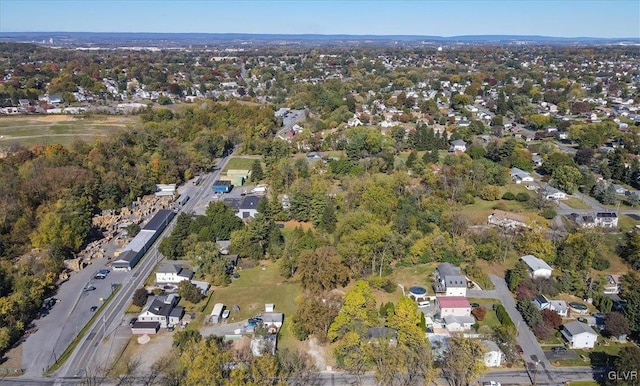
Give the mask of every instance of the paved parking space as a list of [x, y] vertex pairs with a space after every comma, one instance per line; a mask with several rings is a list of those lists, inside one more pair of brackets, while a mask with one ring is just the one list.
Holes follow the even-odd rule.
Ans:
[[557, 351], [553, 351], [549, 350], [551, 351], [544, 351], [545, 356], [549, 361], [566, 360], [570, 360], [577, 359], [579, 358], [578, 354], [571, 350]]

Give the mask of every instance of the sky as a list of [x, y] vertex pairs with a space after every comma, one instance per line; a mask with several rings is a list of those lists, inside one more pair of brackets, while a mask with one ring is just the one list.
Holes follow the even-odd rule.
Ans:
[[640, 38], [640, 0], [425, 0], [403, 1], [367, 0], [319, 1], [291, 0], [280, 1], [264, 0], [245, 1], [193, 0], [0, 0], [0, 32], [138, 32], [304, 34], [403, 35], [457, 36], [462, 35], [534, 35], [568, 37]]

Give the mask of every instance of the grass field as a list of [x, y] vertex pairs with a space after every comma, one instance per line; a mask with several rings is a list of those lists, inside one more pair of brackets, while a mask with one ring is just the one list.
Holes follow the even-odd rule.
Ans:
[[48, 115], [42, 116], [2, 117], [0, 121], [0, 146], [18, 144], [25, 146], [31, 146], [37, 144], [47, 145], [52, 144], [68, 145], [77, 140], [90, 141], [113, 132], [139, 123], [139, 116], [107, 116], [93, 115], [88, 117], [67, 115]]
[[[536, 212], [528, 208], [522, 203], [515, 200], [505, 200], [487, 201], [477, 198], [476, 198], [474, 203], [465, 206], [463, 211], [470, 223], [470, 225], [476, 225], [485, 224], [489, 215], [496, 208], [507, 211], [521, 213], [531, 219], [529, 220], [535, 220], [539, 223], [544, 223], [540, 219]], [[515, 184], [511, 184], [501, 188], [501, 195], [509, 191], [515, 195], [522, 192], [529, 194], [532, 194], [521, 185]]]
[[297, 283], [284, 280], [280, 274], [278, 264], [266, 260], [259, 266], [239, 271], [240, 277], [227, 287], [215, 288], [212, 298], [205, 310], [204, 314], [208, 315], [213, 308], [215, 303], [222, 303], [230, 307], [238, 304], [240, 311], [232, 314], [232, 319], [236, 321], [249, 318], [264, 311], [264, 304], [269, 303], [274, 303], [276, 312], [281, 312], [285, 314], [284, 324], [280, 341], [292, 338], [288, 332], [288, 328], [295, 310], [295, 299], [301, 292], [301, 286]]
[[602, 366], [607, 365], [607, 362], [617, 355], [621, 348], [627, 345], [631, 345], [631, 343], [627, 343], [611, 342], [607, 340], [603, 343], [596, 343], [596, 347], [592, 350], [589, 351], [585, 350], [574, 350], [579, 357], [578, 359], [557, 361], [552, 362], [553, 365], [558, 366]]
[[572, 197], [572, 196], [562, 202], [574, 209], [582, 210], [593, 209], [588, 205], [578, 198], [576, 197]]
[[228, 162], [226, 166], [223, 171], [224, 172], [231, 170], [251, 170], [253, 164], [256, 159], [261, 159], [257, 156], [255, 157], [232, 157]]

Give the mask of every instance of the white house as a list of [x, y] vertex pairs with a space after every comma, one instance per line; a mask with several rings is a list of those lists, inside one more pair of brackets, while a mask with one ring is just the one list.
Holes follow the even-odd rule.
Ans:
[[466, 276], [462, 275], [459, 267], [456, 267], [449, 263], [440, 263], [436, 269], [435, 274], [436, 281], [434, 283], [434, 291], [437, 295], [444, 296], [465, 297], [467, 289], [467, 280]]
[[165, 297], [157, 297], [152, 299], [149, 305], [145, 307], [138, 317], [138, 322], [156, 322], [160, 324], [160, 327], [165, 328], [172, 323], [174, 325], [179, 323], [184, 313], [183, 307], [176, 307], [176, 306], [180, 298], [176, 295], [172, 294]]
[[564, 318], [568, 317], [569, 311], [569, 306], [565, 301], [561, 300], [549, 300], [543, 295], [538, 295], [534, 298], [533, 302], [536, 306], [539, 311], [547, 309], [554, 311]]
[[486, 367], [498, 367], [501, 365], [504, 355], [495, 342], [487, 340], [483, 340], [482, 343], [486, 350], [484, 356], [483, 360]]
[[179, 283], [184, 280], [191, 280], [195, 274], [192, 270], [184, 268], [177, 264], [164, 264], [160, 266], [156, 272], [156, 283], [164, 283], [175, 284]]
[[516, 184], [520, 184], [526, 182], [533, 182], [534, 180], [530, 173], [515, 167], [513, 167], [510, 171], [510, 177]]
[[567, 199], [567, 195], [566, 193], [555, 188], [551, 186], [547, 186], [542, 189], [542, 194], [545, 199], [550, 200], [563, 200]]
[[597, 339], [598, 335], [591, 327], [584, 323], [577, 321], [573, 321], [563, 325], [561, 331], [562, 335], [567, 341], [572, 349], [576, 349], [593, 348]]
[[465, 141], [461, 139], [459, 139], [451, 142], [451, 143], [449, 151], [452, 152], [466, 152], [467, 148], [466, 145], [467, 145]]
[[438, 307], [440, 311], [440, 315], [443, 319], [448, 316], [471, 316], [471, 306], [466, 297], [458, 296], [436, 296], [436, 302]]
[[526, 255], [519, 258], [528, 266], [530, 273], [530, 277], [534, 279], [539, 278], [550, 278], [553, 270], [545, 261], [536, 257], [532, 255]]
[[618, 228], [618, 217], [616, 213], [612, 212], [597, 212], [595, 218], [595, 225], [604, 228]]

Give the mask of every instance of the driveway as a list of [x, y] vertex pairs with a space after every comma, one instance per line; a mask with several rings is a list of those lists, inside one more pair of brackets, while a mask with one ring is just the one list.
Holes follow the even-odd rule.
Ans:
[[473, 290], [467, 291], [467, 297], [474, 298], [491, 298], [500, 300], [500, 301], [516, 326], [518, 331], [517, 342], [523, 349], [523, 358], [528, 363], [534, 363], [539, 360], [540, 371], [539, 376], [543, 373], [552, 380], [548, 371], [551, 367], [550, 363], [537, 341], [534, 335], [517, 310], [515, 301], [504, 280], [492, 274], [490, 278], [496, 289], [487, 291], [477, 290]]

